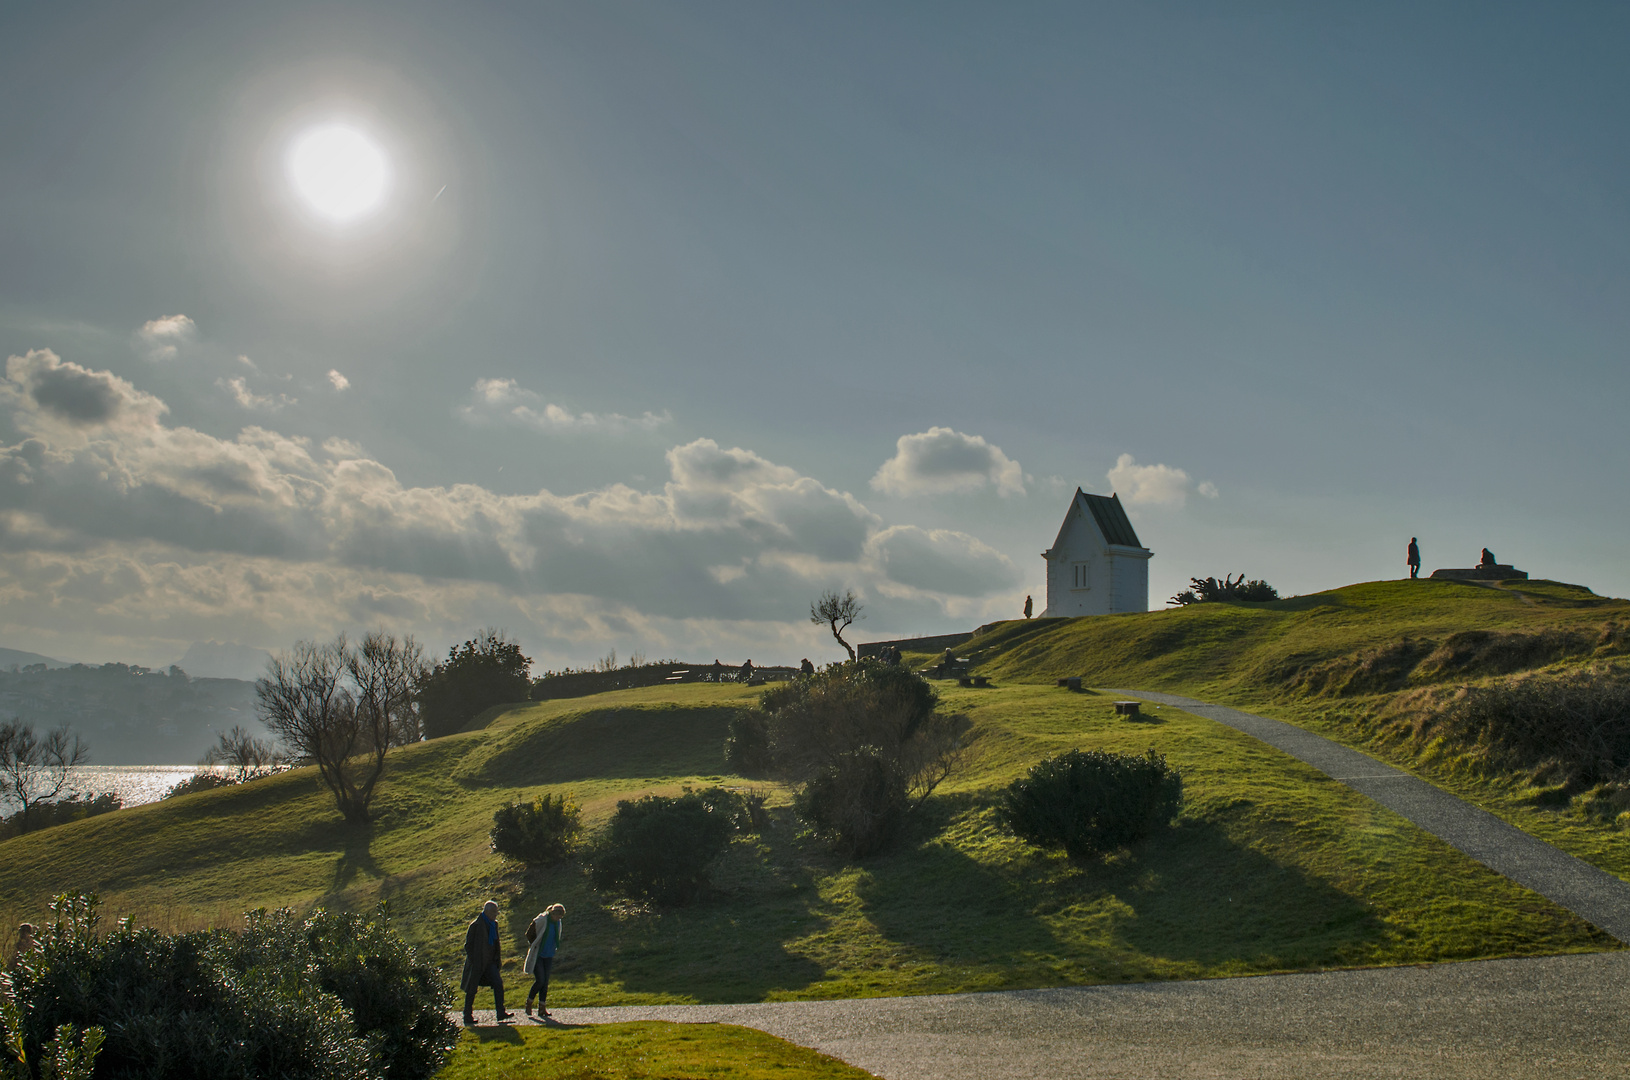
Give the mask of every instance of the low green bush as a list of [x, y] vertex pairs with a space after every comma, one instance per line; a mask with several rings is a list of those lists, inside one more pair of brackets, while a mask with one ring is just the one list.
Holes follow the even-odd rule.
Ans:
[[771, 767], [768, 724], [764, 713], [751, 710], [741, 710], [734, 714], [728, 722], [725, 746], [726, 765], [739, 776], [760, 777], [768, 774]]
[[545, 866], [558, 864], [569, 857], [581, 830], [580, 807], [564, 794], [550, 795], [544, 794], [528, 802], [513, 802], [495, 811], [490, 836], [491, 847], [494, 852], [530, 865]]
[[1062, 848], [1073, 860], [1096, 857], [1137, 842], [1169, 824], [1181, 808], [1182, 775], [1151, 748], [1145, 755], [1075, 750], [1042, 760], [1004, 791], [997, 809], [998, 817], [1019, 837], [1042, 848]]
[[697, 899], [708, 885], [708, 865], [722, 853], [750, 815], [748, 800], [719, 786], [700, 791], [688, 791], [676, 797], [650, 795], [634, 801], [621, 801], [590, 855], [591, 878], [596, 887], [669, 906], [686, 905]]
[[107, 1038], [95, 1072], [99, 1080], [284, 1077], [317, 1080], [423, 1080], [437, 1073], [456, 1038], [456, 1027], [445, 1017], [452, 997], [436, 971], [390, 930], [382, 909], [376, 920], [321, 912], [299, 919], [287, 911], [252, 913], [242, 931], [216, 930], [170, 935], [121, 921], [112, 933], [100, 934], [94, 897], [62, 898], [53, 906], [55, 920], [41, 935], [42, 949], [23, 958], [13, 973], [24, 1047], [34, 1059], [64, 1024], [102, 1026]]
[[865, 857], [884, 849], [898, 834], [911, 807], [908, 791], [909, 781], [895, 760], [873, 746], [864, 746], [835, 756], [827, 766], [810, 778], [794, 798], [794, 811], [837, 851], [853, 857]]

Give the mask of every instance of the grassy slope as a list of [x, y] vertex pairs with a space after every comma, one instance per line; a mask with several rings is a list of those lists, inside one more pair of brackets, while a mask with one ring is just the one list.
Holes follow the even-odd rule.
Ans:
[[[716, 871], [717, 895], [689, 910], [651, 913], [593, 893], [577, 866], [527, 873], [490, 855], [485, 840], [493, 809], [517, 793], [568, 788], [584, 803], [591, 826], [605, 819], [618, 798], [722, 779], [721, 746], [729, 713], [756, 695], [731, 686], [660, 687], [533, 705], [502, 714], [489, 728], [410, 747], [394, 757], [373, 825], [346, 827], [308, 770], [94, 819], [0, 843], [0, 917], [39, 915], [45, 895], [60, 889], [100, 889], [114, 915], [130, 911], [163, 927], [226, 920], [247, 906], [320, 903], [364, 906], [388, 898], [400, 928], [454, 971], [462, 925], [488, 894], [502, 899], [514, 949], [529, 916], [555, 899], [567, 904], [570, 920], [552, 1003], [715, 1001], [932, 992], [1219, 975], [1612, 947], [1605, 937], [1314, 771], [1237, 733], [1172, 709], [1143, 724], [1117, 720], [1106, 699], [1018, 681], [990, 691], [946, 689], [947, 704], [974, 721], [974, 762], [929, 805], [916, 835], [889, 856], [846, 865], [802, 838], [786, 810], [787, 793], [767, 784], [777, 823], [764, 836], [738, 842]], [[1153, 745], [1186, 771], [1189, 802], [1176, 830], [1132, 852], [1085, 867], [1030, 850], [998, 829], [989, 806], [993, 791], [1045, 754], [1080, 745], [1139, 751]], [[999, 630], [1027, 648], [1056, 630], [1034, 624]]]
[[[1533, 804], [1525, 780], [1465, 775], [1448, 762], [1422, 763], [1408, 747], [1378, 739], [1375, 721], [1392, 704], [1393, 692], [1326, 695], [1295, 692], [1287, 687], [1287, 676], [1323, 663], [1333, 663], [1410, 638], [1440, 643], [1456, 633], [1479, 631], [1508, 634], [1565, 633], [1588, 643], [1606, 628], [1630, 621], [1630, 601], [1599, 597], [1580, 587], [1545, 581], [1511, 582], [1498, 587], [1429, 580], [1373, 582], [1271, 603], [1206, 605], [1111, 618], [1006, 622], [964, 647], [984, 660], [978, 670], [1001, 679], [1035, 681], [1079, 673], [1091, 684], [1172, 691], [1247, 708], [1296, 723], [1409, 768], [1512, 823], [1612, 873], [1630, 879], [1630, 848], [1620, 827], [1560, 808]], [[1617, 660], [1622, 649], [1592, 650], [1588, 646], [1547, 665], [1555, 670]], [[1425, 681], [1446, 685], [1478, 680], [1490, 671], [1443, 671]]]

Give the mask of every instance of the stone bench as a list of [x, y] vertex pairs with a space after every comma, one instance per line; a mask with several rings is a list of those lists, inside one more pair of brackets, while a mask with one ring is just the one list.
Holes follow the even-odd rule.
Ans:
[[1073, 691], [1080, 691], [1082, 688], [1082, 679], [1079, 677], [1060, 677], [1057, 681], [1058, 687], [1065, 687]]
[[1141, 703], [1138, 701], [1116, 701], [1114, 704], [1116, 714], [1128, 717], [1136, 717], [1140, 715], [1140, 709]]

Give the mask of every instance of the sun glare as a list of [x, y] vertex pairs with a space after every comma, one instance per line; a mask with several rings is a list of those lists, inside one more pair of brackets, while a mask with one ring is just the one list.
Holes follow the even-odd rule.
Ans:
[[296, 192], [317, 214], [339, 223], [352, 221], [377, 208], [383, 200], [389, 183], [389, 167], [383, 151], [366, 136], [354, 128], [336, 123], [308, 130], [293, 142], [288, 159], [288, 172]]

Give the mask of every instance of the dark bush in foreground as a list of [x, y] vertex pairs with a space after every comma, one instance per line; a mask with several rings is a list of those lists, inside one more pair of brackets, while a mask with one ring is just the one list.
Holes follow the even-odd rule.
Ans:
[[1265, 581], [1256, 579], [1246, 580], [1242, 573], [1235, 580], [1226, 574], [1220, 581], [1212, 577], [1203, 578], [1191, 578], [1191, 588], [1183, 591], [1169, 599], [1168, 604], [1183, 606], [1196, 603], [1223, 601], [1265, 602], [1280, 599], [1277, 590]]
[[859, 858], [881, 851], [898, 833], [912, 805], [908, 792], [909, 783], [897, 764], [878, 748], [868, 746], [836, 756], [827, 766], [810, 779], [794, 799], [795, 811], [838, 850]]
[[998, 817], [1021, 838], [1044, 848], [1063, 848], [1072, 859], [1089, 859], [1137, 842], [1170, 823], [1181, 807], [1182, 775], [1151, 749], [1144, 756], [1075, 750], [1043, 760], [1005, 790], [998, 807]]
[[490, 840], [493, 852], [533, 866], [548, 866], [557, 864], [568, 858], [581, 829], [580, 807], [563, 794], [544, 794], [528, 803], [511, 803], [495, 811]]
[[670, 906], [692, 903], [708, 885], [708, 864], [725, 850], [734, 834], [742, 828], [748, 813], [747, 800], [737, 793], [716, 787], [672, 797], [647, 796], [635, 801], [621, 801], [590, 857], [591, 877], [596, 887]]
[[102, 1026], [108, 1035], [95, 1072], [100, 1080], [275, 1077], [325, 1080], [420, 1080], [438, 1071], [457, 1034], [445, 1015], [452, 999], [438, 974], [389, 929], [382, 912], [376, 920], [319, 912], [300, 920], [287, 911], [251, 914], [243, 931], [218, 930], [170, 935], [121, 922], [111, 934], [99, 935], [94, 898], [62, 899], [53, 907], [57, 918], [42, 934], [43, 949], [17, 966], [14, 977], [24, 1037], [31, 1056], [65, 1023]]

